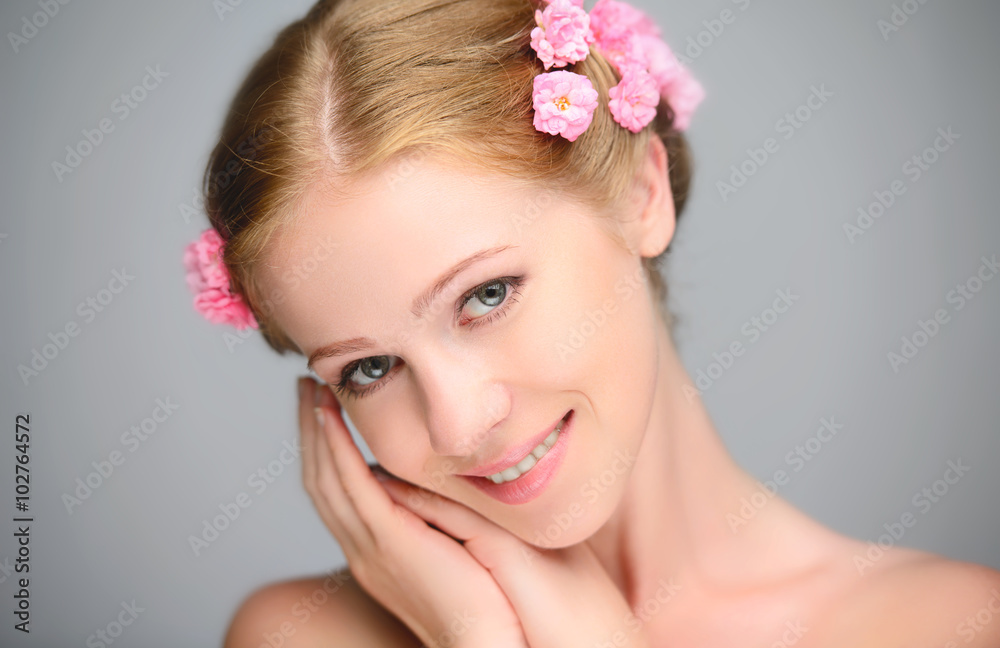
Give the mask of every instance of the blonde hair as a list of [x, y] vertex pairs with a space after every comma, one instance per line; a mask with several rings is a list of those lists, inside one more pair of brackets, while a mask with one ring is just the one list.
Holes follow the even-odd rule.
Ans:
[[[279, 353], [302, 352], [272, 319], [275, 302], [264, 295], [254, 272], [266, 245], [279, 226], [291, 220], [296, 202], [316, 183], [335, 184], [374, 170], [403, 154], [432, 149], [448, 152], [486, 169], [550, 187], [558, 187], [603, 211], [612, 210], [629, 190], [653, 136], [661, 137], [668, 151], [670, 183], [678, 218], [686, 202], [691, 170], [687, 145], [681, 133], [672, 127], [674, 113], [662, 102], [655, 122], [636, 135], [616, 124], [607, 108], [608, 90], [619, 81], [613, 66], [596, 51], [570, 69], [588, 77], [600, 94], [600, 105], [588, 130], [574, 142], [538, 132], [533, 126], [532, 79], [544, 69], [529, 44], [536, 6], [529, 0], [320, 0], [304, 17], [282, 30], [269, 50], [257, 61], [234, 98], [206, 171], [204, 191], [209, 219], [226, 243], [224, 257], [235, 291], [246, 299], [268, 344]], [[665, 308], [667, 289], [659, 270], [662, 255], [643, 261], [662, 313], [670, 326], [674, 320]]]

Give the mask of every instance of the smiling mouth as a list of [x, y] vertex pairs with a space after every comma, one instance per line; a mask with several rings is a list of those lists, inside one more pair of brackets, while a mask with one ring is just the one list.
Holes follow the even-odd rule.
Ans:
[[484, 477], [496, 484], [500, 484], [517, 479], [533, 468], [540, 459], [545, 456], [557, 441], [568, 415], [558, 422], [553, 431], [537, 446], [515, 465], [493, 474]]
[[[484, 466], [477, 474], [459, 475], [480, 491], [504, 504], [511, 505], [525, 504], [540, 496], [554, 479], [566, 455], [568, 444], [575, 433], [575, 413], [571, 408], [561, 420], [554, 424], [548, 433], [543, 432], [526, 442], [538, 444], [530, 450], [521, 445], [508, 455], [509, 459]], [[508, 467], [499, 470], [504, 464]], [[497, 472], [487, 473], [490, 469]]]

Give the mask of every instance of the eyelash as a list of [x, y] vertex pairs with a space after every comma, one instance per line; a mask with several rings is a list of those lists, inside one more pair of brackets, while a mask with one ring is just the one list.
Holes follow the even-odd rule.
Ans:
[[[474, 320], [467, 326], [470, 330], [489, 323], [506, 315], [510, 307], [518, 301], [517, 297], [521, 294], [519, 290], [523, 282], [523, 277], [499, 277], [474, 287], [460, 298], [456, 305], [455, 316], [460, 317], [463, 310], [470, 300], [474, 298], [476, 292], [483, 288], [501, 282], [507, 290], [504, 301], [487, 314]], [[366, 358], [362, 358], [345, 367], [338, 382], [333, 386], [338, 395], [345, 397], [357, 399], [365, 397], [375, 392], [388, 382], [387, 378], [388, 374], [369, 386], [361, 388], [350, 387], [350, 378], [360, 365]]]

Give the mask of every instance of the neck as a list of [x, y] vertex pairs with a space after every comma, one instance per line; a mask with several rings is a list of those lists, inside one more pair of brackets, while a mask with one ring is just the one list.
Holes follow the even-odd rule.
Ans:
[[685, 593], [725, 590], [775, 580], [817, 566], [835, 542], [834, 535], [796, 510], [778, 496], [771, 497], [747, 520], [740, 517], [744, 502], [763, 489], [759, 483], [732, 460], [717, 433], [704, 406], [678, 356], [665, 324], [659, 328], [659, 370], [654, 401], [646, 433], [621, 502], [607, 523], [586, 541], [633, 608], [662, 595], [664, 585]]

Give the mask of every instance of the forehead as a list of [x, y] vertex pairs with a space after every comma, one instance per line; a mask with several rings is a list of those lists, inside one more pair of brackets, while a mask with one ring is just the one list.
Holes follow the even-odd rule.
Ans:
[[554, 201], [553, 192], [510, 177], [492, 173], [447, 157], [413, 156], [402, 158], [349, 184], [332, 187], [315, 186], [306, 192], [294, 218], [270, 248], [270, 265], [278, 267], [294, 263], [310, 254], [319, 234], [329, 234], [337, 239], [342, 259], [357, 254], [371, 256], [380, 251], [402, 252], [423, 245], [447, 244], [471, 232], [521, 230], [525, 219], [538, 215], [536, 207], [547, 206]]
[[361, 335], [377, 336], [391, 333], [385, 322], [403, 322], [413, 298], [432, 284], [446, 269], [478, 251], [497, 246], [516, 246], [492, 260], [482, 262], [482, 268], [494, 267], [505, 259], [544, 250], [553, 213], [578, 210], [551, 190], [440, 157], [405, 158], [336, 191], [316, 185], [303, 197], [293, 221], [271, 240], [259, 277], [265, 299], [274, 303], [273, 318], [305, 352], [335, 340]]

